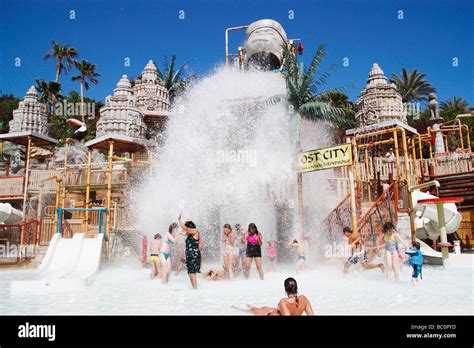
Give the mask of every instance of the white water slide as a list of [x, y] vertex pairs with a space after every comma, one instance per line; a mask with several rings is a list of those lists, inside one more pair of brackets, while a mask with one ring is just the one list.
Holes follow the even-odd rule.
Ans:
[[[412, 199], [416, 217], [415, 221], [417, 230], [417, 237], [421, 239], [427, 239], [436, 240], [439, 236], [439, 232], [437, 208], [435, 204], [421, 204], [417, 202], [420, 200], [438, 198], [430, 194], [415, 190], [412, 194]], [[462, 220], [462, 216], [458, 211], [456, 205], [453, 203], [445, 203], [443, 207], [445, 219], [447, 234], [454, 233], [459, 227]]]
[[41, 264], [37, 270], [33, 280], [15, 281], [11, 282], [11, 290], [15, 292], [27, 289], [31, 291], [31, 289], [39, 290], [44, 289], [63, 289], [83, 284], [87, 285], [93, 282], [94, 276], [99, 269], [102, 251], [102, 243], [104, 238], [104, 234], [99, 234], [95, 237], [91, 238], [85, 238], [83, 233], [76, 233], [71, 239], [63, 238], [60, 233], [55, 233], [50, 243], [46, 254]]
[[[412, 194], [412, 199], [416, 217], [415, 220], [417, 241], [420, 242], [422, 254], [434, 263], [440, 262], [442, 257], [442, 253], [433, 249], [427, 244], [419, 239], [430, 239], [434, 241], [438, 238], [440, 234], [439, 229], [437, 208], [435, 204], [424, 204], [418, 203], [419, 200], [436, 198], [438, 197], [416, 190]], [[445, 217], [446, 229], [447, 234], [454, 233], [459, 227], [462, 220], [462, 216], [458, 211], [456, 205], [453, 203], [445, 203], [443, 207]]]

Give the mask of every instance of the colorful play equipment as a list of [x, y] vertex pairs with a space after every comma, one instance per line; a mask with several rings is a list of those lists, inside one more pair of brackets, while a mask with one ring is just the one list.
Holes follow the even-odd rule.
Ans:
[[[438, 227], [440, 237], [440, 241], [439, 245], [441, 246], [442, 254], [443, 265], [447, 267], [447, 263], [449, 256], [448, 247], [452, 245], [448, 243], [447, 236], [447, 226], [449, 226], [456, 217], [461, 215], [457, 211], [455, 212], [451, 209], [446, 209], [444, 205], [458, 203], [462, 202], [462, 198], [444, 198], [432, 197], [434, 198], [422, 199], [418, 200], [417, 204], [425, 207], [423, 210], [423, 215], [429, 216], [433, 215], [432, 209], [433, 210], [432, 206], [435, 205], [436, 207], [437, 218], [432, 217], [431, 220], [436, 220]], [[447, 212], [449, 215], [445, 216]]]

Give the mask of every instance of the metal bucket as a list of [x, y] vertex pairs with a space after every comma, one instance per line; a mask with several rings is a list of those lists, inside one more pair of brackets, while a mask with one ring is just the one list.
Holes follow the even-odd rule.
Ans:
[[286, 34], [282, 26], [276, 21], [269, 19], [263, 19], [252, 23], [246, 30], [245, 61], [247, 67], [254, 66], [266, 70], [272, 70], [280, 68], [283, 58], [282, 45], [286, 44], [287, 38]]

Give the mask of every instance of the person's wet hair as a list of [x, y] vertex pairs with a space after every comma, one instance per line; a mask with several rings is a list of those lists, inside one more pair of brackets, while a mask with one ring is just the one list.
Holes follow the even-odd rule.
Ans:
[[418, 250], [420, 250], [421, 246], [420, 243], [415, 241], [415, 242], [412, 243], [412, 246], [416, 248]]
[[343, 228], [343, 233], [353, 233], [352, 228], [346, 226], [346, 227]]
[[298, 306], [298, 297], [297, 299], [298, 292], [297, 283], [295, 279], [290, 277], [285, 280], [284, 283], [285, 293], [286, 291], [287, 295], [294, 295], [295, 297], [296, 303]]
[[178, 228], [178, 224], [176, 223], [172, 223], [169, 227], [169, 233], [171, 234], [174, 230]]
[[161, 239], [162, 238], [160, 234], [158, 233], [159, 234], [155, 234], [154, 239]]
[[248, 227], [248, 233], [252, 235], [254, 234], [258, 234], [259, 232], [256, 225], [254, 224], [256, 223], [250, 223]]
[[230, 224], [226, 223], [227, 224], [224, 224], [223, 228], [226, 229], [230, 229], [228, 230], [232, 231], [232, 226]]
[[196, 227], [196, 226], [193, 221], [186, 221], [185, 224], [186, 227], [195, 229]]
[[292, 243], [297, 243], [299, 242], [295, 239], [294, 238]]
[[386, 222], [383, 226], [383, 233], [386, 233], [390, 231], [395, 230], [395, 227], [393, 223], [391, 222]]

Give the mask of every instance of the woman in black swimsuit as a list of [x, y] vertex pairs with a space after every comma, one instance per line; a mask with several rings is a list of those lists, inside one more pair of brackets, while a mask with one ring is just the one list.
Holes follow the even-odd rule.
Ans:
[[181, 220], [181, 213], [178, 218], [178, 222], [182, 230], [182, 233], [187, 236], [185, 243], [186, 247], [186, 265], [188, 274], [193, 288], [196, 289], [197, 287], [197, 282], [196, 273], [200, 273], [201, 260], [200, 241], [200, 234], [195, 225], [192, 221], [186, 221], [184, 224]]

